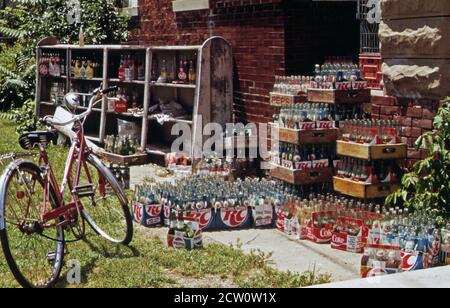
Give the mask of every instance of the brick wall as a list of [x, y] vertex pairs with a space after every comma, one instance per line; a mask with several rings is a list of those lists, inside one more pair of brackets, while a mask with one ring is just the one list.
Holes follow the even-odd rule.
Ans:
[[401, 136], [402, 142], [408, 144], [408, 164], [406, 167], [411, 168], [414, 163], [428, 156], [427, 150], [416, 150], [414, 145], [418, 138], [426, 132], [432, 130], [433, 126], [433, 120], [440, 105], [439, 101], [424, 99], [409, 99], [386, 96], [372, 96], [372, 118], [383, 120], [395, 120], [401, 123]]
[[[216, 35], [222, 36], [232, 44], [234, 56], [235, 85], [235, 96], [234, 113], [237, 121], [268, 122], [275, 111], [269, 104], [269, 93], [273, 88], [275, 75], [294, 74], [310, 74], [315, 64], [323, 61], [324, 56], [357, 54], [359, 39], [354, 34], [359, 29], [355, 17], [356, 9], [355, 4], [339, 3], [313, 3], [307, 0], [210, 0], [210, 10], [202, 10], [175, 14], [172, 10], [171, 0], [140, 0], [140, 17], [133, 20], [132, 43], [160, 45], [202, 44], [208, 37]], [[348, 40], [338, 39], [343, 32]], [[353, 40], [353, 44], [346, 43]]]

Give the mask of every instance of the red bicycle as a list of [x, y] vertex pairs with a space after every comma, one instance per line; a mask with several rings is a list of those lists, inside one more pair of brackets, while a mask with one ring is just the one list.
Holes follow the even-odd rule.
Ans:
[[[93, 92], [88, 109], [84, 113], [76, 115], [61, 107], [57, 108], [55, 115], [44, 118], [42, 122], [52, 127], [52, 131], [29, 132], [20, 137], [19, 142], [22, 148], [31, 151], [37, 148], [39, 160], [38, 164], [24, 158], [24, 154], [13, 154], [5, 157], [14, 160], [6, 168], [0, 180], [0, 239], [7, 262], [16, 280], [22, 287], [52, 287], [58, 280], [62, 267], [66, 243], [83, 239], [86, 233], [85, 222], [96, 232], [113, 243], [126, 245], [131, 242], [133, 231], [132, 220], [126, 195], [113, 175], [100, 159], [94, 155], [84, 134], [83, 125], [95, 105], [105, 96], [117, 88], [104, 89], [98, 88]], [[72, 141], [67, 159], [62, 183], [59, 185], [46, 151], [47, 147], [52, 143], [56, 144], [61, 134]], [[78, 105], [78, 96], [68, 93], [65, 98], [68, 107]], [[65, 236], [67, 232], [71, 233], [71, 240], [67, 240]]]

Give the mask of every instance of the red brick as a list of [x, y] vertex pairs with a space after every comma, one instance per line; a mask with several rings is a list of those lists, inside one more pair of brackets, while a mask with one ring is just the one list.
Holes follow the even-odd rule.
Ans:
[[408, 159], [416, 159], [420, 160], [421, 158], [421, 154], [420, 150], [416, 150], [413, 148], [409, 148], [408, 151], [408, 156], [407, 154]]
[[381, 114], [383, 115], [387, 115], [391, 116], [396, 115], [400, 115], [401, 113], [401, 108], [396, 106], [382, 106], [381, 109]]
[[433, 120], [436, 115], [436, 111], [435, 111], [428, 109], [424, 108], [426, 109], [423, 109], [423, 119], [432, 120]]
[[388, 96], [372, 96], [371, 102], [374, 104], [385, 106], [396, 106], [397, 104], [397, 99], [396, 97]]
[[409, 127], [402, 127], [401, 134], [401, 136], [406, 137], [411, 137], [411, 129], [413, 128]]
[[372, 115], [379, 115], [381, 111], [381, 106], [379, 105], [373, 105], [372, 103], [371, 110]]
[[412, 127], [411, 130], [411, 137], [416, 138], [420, 137], [422, 134], [422, 128], [420, 127]]
[[429, 130], [433, 129], [433, 120], [423, 119], [422, 118], [420, 125], [420, 127], [424, 129]]
[[422, 111], [423, 111], [422, 107], [418, 106], [413, 106], [415, 107], [408, 107], [406, 115], [409, 117], [417, 118], [421, 118], [423, 113]]

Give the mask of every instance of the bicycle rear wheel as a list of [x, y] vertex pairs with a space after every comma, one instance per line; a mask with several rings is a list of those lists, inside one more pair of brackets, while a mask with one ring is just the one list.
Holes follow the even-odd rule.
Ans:
[[[82, 168], [77, 187], [79, 187], [82, 195], [79, 199], [83, 207], [82, 214], [90, 227], [98, 234], [113, 243], [127, 245], [131, 242], [133, 234], [133, 229], [132, 220], [127, 198], [121, 187], [109, 169], [95, 156], [91, 154], [88, 157]], [[75, 173], [73, 169], [69, 180], [72, 191], [74, 188], [73, 181]], [[89, 188], [90, 184], [93, 187]]]
[[[23, 287], [30, 288], [44, 288], [53, 286], [59, 277], [63, 263], [64, 251], [64, 231], [62, 227], [43, 228], [41, 222], [41, 213], [43, 209], [44, 193], [44, 185], [40, 168], [32, 162], [21, 160], [12, 163], [8, 166], [0, 179], [0, 240], [8, 264], [16, 280]], [[47, 198], [47, 212], [59, 207], [55, 192], [51, 186]], [[59, 219], [53, 222], [58, 223]]]

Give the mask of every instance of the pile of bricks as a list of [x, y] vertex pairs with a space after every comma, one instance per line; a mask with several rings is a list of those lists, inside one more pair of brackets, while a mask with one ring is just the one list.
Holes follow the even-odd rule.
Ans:
[[399, 98], [388, 96], [372, 96], [372, 104], [371, 109], [372, 115], [372, 119], [387, 120], [393, 120], [398, 121], [401, 125], [401, 136], [402, 142], [408, 144], [408, 168], [412, 167], [414, 163], [428, 156], [427, 150], [415, 150], [415, 143], [421, 135], [433, 129], [433, 120], [441, 103], [435, 100], [419, 99], [420, 100]]

